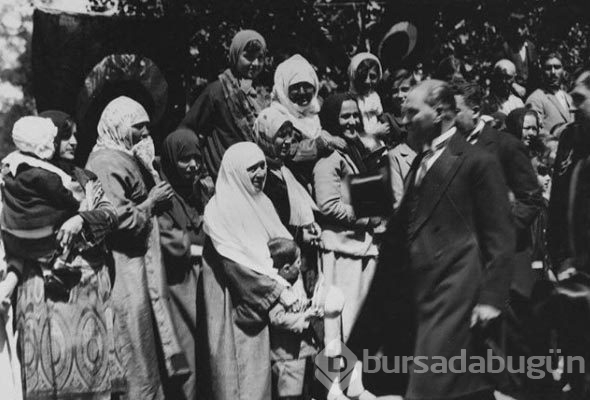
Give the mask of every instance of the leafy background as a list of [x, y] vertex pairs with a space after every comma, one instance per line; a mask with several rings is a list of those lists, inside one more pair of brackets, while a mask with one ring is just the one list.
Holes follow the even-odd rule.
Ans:
[[590, 57], [590, 16], [584, 4], [588, 0], [419, 0], [399, 0], [391, 2], [339, 0], [0, 0], [0, 140], [0, 157], [11, 149], [10, 133], [13, 123], [21, 116], [36, 112], [32, 91], [30, 43], [32, 31], [32, 15], [34, 7], [43, 6], [72, 11], [157, 17], [166, 14], [176, 16], [188, 26], [191, 35], [190, 56], [191, 62], [187, 73], [188, 102], [192, 102], [207, 82], [211, 81], [224, 68], [228, 46], [233, 35], [241, 28], [255, 28], [269, 40], [268, 64], [260, 79], [262, 90], [271, 86], [274, 66], [289, 55], [299, 51], [317, 66], [324, 92], [346, 85], [346, 69], [349, 56], [360, 50], [375, 50], [379, 40], [393, 22], [404, 18], [398, 12], [406, 2], [407, 8], [422, 10], [430, 28], [428, 50], [422, 54], [425, 72], [430, 73], [444, 56], [454, 54], [465, 62], [465, 71], [468, 77], [484, 83], [494, 61], [494, 54], [502, 42], [502, 31], [509, 11], [519, 11], [526, 15], [532, 39], [542, 52], [558, 49], [563, 54], [570, 73], [585, 67]]

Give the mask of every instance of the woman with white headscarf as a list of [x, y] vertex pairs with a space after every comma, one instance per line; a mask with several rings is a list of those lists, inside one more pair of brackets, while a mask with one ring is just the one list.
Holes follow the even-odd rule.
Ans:
[[[102, 183], [106, 194], [117, 208], [119, 216], [118, 229], [110, 237], [109, 245], [113, 251], [115, 278], [112, 294], [115, 305], [122, 310], [124, 317], [120, 323], [127, 327], [129, 335], [124, 342], [127, 353], [124, 360], [128, 385], [128, 395], [130, 399], [164, 399], [163, 378], [159, 372], [165, 370], [170, 378], [188, 373], [188, 364], [176, 337], [171, 316], [165, 274], [161, 259], [158, 224], [155, 216], [159, 209], [168, 205], [173, 193], [169, 184], [163, 182], [155, 183], [157, 175], [153, 165], [154, 151], [148, 129], [149, 117], [142, 105], [127, 97], [121, 96], [110, 102], [104, 110], [99, 121], [97, 142], [88, 160], [87, 168], [98, 176]], [[159, 360], [158, 355], [163, 353], [164, 360]], [[161, 351], [157, 349], [158, 344], [162, 347]]]
[[318, 159], [328, 154], [334, 149], [338, 148], [343, 149], [345, 145], [344, 141], [331, 135], [322, 129], [319, 117], [320, 105], [318, 100], [319, 80], [314, 68], [302, 55], [296, 54], [278, 65], [274, 77], [274, 84], [272, 92], [272, 101], [269, 107], [271, 115], [290, 121], [293, 126], [294, 144], [285, 160], [299, 180], [306, 184], [311, 181], [311, 170]]
[[[125, 390], [124, 374], [120, 359], [126, 352], [114, 346], [115, 338], [124, 337], [125, 331], [122, 325], [113, 323], [117, 316], [110, 297], [109, 254], [104, 245], [105, 236], [117, 226], [117, 211], [105, 197], [96, 175], [75, 166], [73, 160], [76, 143], [74, 136], [75, 124], [64, 112], [43, 112], [40, 117], [22, 117], [13, 127], [13, 139], [18, 150], [3, 159], [3, 180], [2, 235], [6, 253], [7, 274], [0, 287], [0, 301], [4, 307], [11, 296], [6, 291], [6, 285], [18, 283], [15, 308], [16, 326], [19, 335], [24, 397], [28, 399], [63, 399], [80, 398], [96, 400], [107, 400]], [[8, 387], [0, 386], [3, 396], [9, 396]], [[1, 372], [8, 377], [8, 371]]]
[[292, 238], [281, 222], [271, 202], [262, 191], [266, 175], [266, 164], [264, 154], [254, 143], [244, 142], [233, 145], [225, 152], [216, 184], [216, 192], [205, 208], [204, 227], [207, 237], [203, 253], [203, 286], [206, 320], [209, 365], [207, 369], [211, 374], [211, 392], [207, 398], [218, 400], [271, 400], [271, 374], [268, 311], [278, 300], [289, 304], [288, 299], [281, 299], [281, 294], [286, 286], [273, 267], [268, 244], [269, 240], [277, 237]]

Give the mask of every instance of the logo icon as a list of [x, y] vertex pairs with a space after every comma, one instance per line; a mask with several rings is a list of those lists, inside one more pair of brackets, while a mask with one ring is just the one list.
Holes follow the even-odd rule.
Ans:
[[316, 356], [315, 361], [316, 368], [315, 372], [315, 376], [326, 388], [330, 389], [335, 382], [339, 382], [339, 386], [340, 390], [345, 390], [349, 385], [351, 381], [355, 365], [358, 359], [350, 349], [338, 339], [334, 339]]

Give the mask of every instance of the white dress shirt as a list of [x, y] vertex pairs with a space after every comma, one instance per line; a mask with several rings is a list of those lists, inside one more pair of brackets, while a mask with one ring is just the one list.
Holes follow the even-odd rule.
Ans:
[[420, 169], [422, 169], [425, 162], [426, 173], [430, 170], [432, 166], [445, 150], [450, 139], [457, 131], [456, 126], [451, 128], [439, 136], [434, 139], [430, 145], [425, 145], [423, 149], [425, 151], [429, 150], [434, 149], [432, 156], [424, 158], [420, 165], [418, 173], [416, 175], [416, 185], [420, 184], [419, 180], [424, 178], [420, 176]]

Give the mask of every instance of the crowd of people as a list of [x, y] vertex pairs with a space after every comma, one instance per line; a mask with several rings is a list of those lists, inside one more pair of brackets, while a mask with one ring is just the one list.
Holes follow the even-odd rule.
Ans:
[[[510, 379], [491, 379], [486, 374], [419, 372], [415, 363], [397, 378], [387, 377], [378, 383], [363, 373], [363, 354], [422, 356], [430, 368], [437, 358], [481, 353], [480, 335], [501, 319], [521, 326], [515, 333], [523, 342], [547, 344], [535, 329], [531, 307], [538, 281], [562, 279], [583, 266], [572, 252], [567, 218], [571, 176], [578, 162], [590, 155], [590, 72], [580, 73], [572, 87], [566, 87], [562, 57], [556, 52], [532, 59], [528, 42], [521, 43], [496, 62], [489, 92], [462, 77], [460, 59], [445, 59], [432, 79], [406, 70], [384, 71], [378, 58], [369, 52], [355, 55], [349, 63], [350, 87], [320, 99], [317, 71], [302, 55], [294, 55], [276, 66], [270, 105], [261, 103], [253, 83], [265, 63], [266, 41], [257, 31], [243, 30], [232, 39], [228, 68], [206, 87], [177, 128], [156, 151], [150, 132], [150, 115], [140, 103], [125, 95], [112, 100], [104, 109], [98, 123], [96, 143], [84, 168], [76, 163], [76, 122], [62, 111], [47, 111], [18, 120], [11, 133], [17, 150], [2, 160], [2, 211], [0, 221], [5, 260], [0, 285], [2, 328], [2, 391], [11, 387], [12, 399], [356, 399], [395, 398], [416, 399], [492, 399], [501, 392], [519, 399], [542, 386], [510, 384]], [[393, 199], [386, 215], [359, 216], [351, 200], [349, 178], [381, 173], [386, 165]], [[349, 376], [329, 375], [329, 382], [316, 380], [314, 357], [321, 352], [334, 362], [341, 362], [344, 345], [357, 356]], [[545, 82], [539, 87], [529, 86], [526, 78], [537, 67]], [[583, 379], [567, 381], [573, 393], [588, 393]]]

